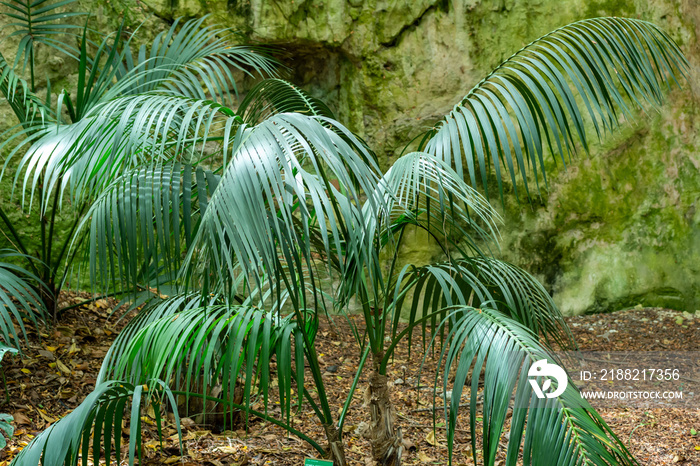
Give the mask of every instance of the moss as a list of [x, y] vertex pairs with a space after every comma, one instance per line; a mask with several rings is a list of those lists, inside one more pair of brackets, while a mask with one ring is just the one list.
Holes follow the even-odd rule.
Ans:
[[526, 213], [513, 203], [508, 204], [506, 219], [508, 226], [505, 241], [509, 258], [535, 273], [546, 283], [563, 310], [569, 313], [608, 311], [640, 304], [694, 311], [700, 303], [700, 248], [700, 224], [695, 206], [700, 192], [700, 166], [695, 155], [700, 148], [700, 140], [695, 129], [696, 104], [686, 100], [681, 93], [674, 93], [662, 113], [651, 119], [641, 119], [638, 126], [624, 127], [604, 145], [591, 145], [592, 155], [580, 157], [565, 171], [554, 174], [545, 205]]
[[586, 8], [584, 14], [585, 17], [616, 16], [634, 17], [637, 13], [635, 3], [628, 0], [591, 0], [586, 3]]
[[[700, 21], [700, 13], [688, 3], [671, 0], [511, 0], [475, 1], [418, 0], [411, 2], [392, 0], [300, 0], [281, 2], [254, 0], [178, 0], [175, 8], [166, 0], [148, 2], [163, 19], [211, 12], [210, 22], [222, 22], [263, 43], [279, 44], [289, 52], [292, 79], [333, 104], [341, 121], [367, 139], [385, 169], [402, 150], [406, 142], [431, 125], [491, 69], [534, 38], [579, 18], [606, 15], [631, 16], [649, 20], [665, 29], [696, 62], [698, 58], [696, 23]], [[530, 208], [520, 184], [521, 204], [514, 199], [512, 186], [507, 182], [502, 248], [504, 257], [539, 276], [566, 313], [605, 311], [639, 304], [668, 306], [691, 311], [700, 308], [700, 210], [697, 205], [700, 194], [700, 136], [698, 104], [684, 91], [675, 93], [661, 114], [639, 119], [635, 126], [625, 126], [601, 145], [591, 142], [591, 155], [580, 154], [566, 170], [548, 158], [546, 163], [551, 172], [549, 189]], [[82, 0], [82, 4], [96, 12], [100, 29], [114, 30], [123, 16], [132, 26], [147, 18], [139, 0]], [[438, 255], [421, 237], [411, 237], [404, 247], [407, 261], [422, 263]], [[152, 16], [139, 33], [149, 39], [166, 26], [166, 22]], [[37, 239], [33, 226], [18, 209], [11, 214]], [[71, 88], [71, 78], [53, 83]], [[56, 78], [71, 74], [58, 69]], [[491, 200], [498, 204], [498, 196], [492, 191]], [[2, 184], [3, 201], [8, 188]]]

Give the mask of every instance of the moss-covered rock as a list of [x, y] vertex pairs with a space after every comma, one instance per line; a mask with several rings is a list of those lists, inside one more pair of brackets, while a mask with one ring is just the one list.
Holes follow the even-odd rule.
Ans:
[[[368, 139], [386, 165], [404, 149], [406, 143], [448, 111], [484, 74], [531, 40], [563, 24], [586, 17], [609, 15], [641, 17], [659, 24], [674, 37], [694, 62], [698, 57], [692, 7], [665, 0], [638, 1], [600, 0], [479, 1], [325, 0], [277, 2], [239, 1], [206, 3], [206, 10], [247, 32], [255, 40], [287, 46], [291, 52], [288, 65], [306, 72], [294, 74], [315, 93], [332, 102], [341, 120]], [[637, 304], [666, 306], [694, 311], [699, 305], [700, 238], [696, 202], [700, 179], [694, 121], [698, 106], [687, 91], [673, 93], [669, 106], [659, 115], [643, 118], [568, 167], [550, 177], [550, 186], [541, 206], [531, 207], [507, 201], [502, 255], [535, 273], [548, 287], [566, 313], [612, 310]], [[423, 263], [439, 252], [418, 239], [405, 245], [414, 261]], [[298, 62], [313, 62], [316, 56], [319, 62], [314, 68]], [[178, 6], [169, 14], [177, 15]]]
[[[157, 16], [149, 20], [142, 33], [152, 34], [175, 17], [211, 14], [210, 21], [226, 24], [255, 41], [282, 46], [286, 51], [285, 61], [292, 71], [289, 78], [330, 103], [341, 121], [367, 139], [385, 166], [402, 152], [407, 142], [447, 112], [487, 72], [524, 45], [552, 29], [578, 19], [606, 15], [629, 16], [651, 20], [669, 32], [696, 66], [700, 57], [697, 38], [700, 15], [690, 2], [663, 0], [295, 0], [278, 1], [250, 0], [102, 0], [85, 4], [97, 12], [100, 24], [116, 27], [120, 15], [126, 15], [131, 27], [143, 17], [141, 9], [150, 8]], [[517, 204], [511, 195], [506, 202], [502, 255], [536, 274], [554, 294], [555, 299], [566, 313], [605, 311], [638, 304], [667, 306], [692, 311], [700, 307], [700, 240], [697, 202], [700, 179], [699, 141], [695, 122], [699, 106], [689, 90], [675, 91], [661, 113], [643, 117], [600, 145], [593, 147], [590, 156], [581, 155], [566, 170], [555, 168], [541, 205]], [[439, 253], [418, 238], [404, 246], [415, 262], [424, 262]], [[698, 83], [697, 74], [691, 75], [692, 87]]]

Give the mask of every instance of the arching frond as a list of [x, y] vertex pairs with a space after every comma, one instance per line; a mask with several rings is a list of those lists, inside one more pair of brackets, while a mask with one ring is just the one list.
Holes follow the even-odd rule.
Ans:
[[[239, 131], [232, 145], [233, 157], [210, 200], [208, 208], [202, 219], [195, 247], [190, 250], [189, 257], [205, 261], [205, 274], [211, 274], [211, 282], [228, 283], [242, 268], [255, 288], [263, 286], [263, 276], [271, 288], [281, 291], [286, 289], [299, 309], [304, 307], [305, 297], [303, 292], [310, 284], [314, 289], [319, 278], [315, 271], [317, 258], [324, 258], [337, 257], [336, 266], [344, 270], [346, 257], [365, 255], [372, 244], [366, 233], [367, 215], [378, 215], [381, 209], [379, 205], [371, 201], [368, 207], [369, 214], [359, 208], [362, 193], [373, 192], [378, 179], [378, 170], [371, 156], [351, 134], [337, 123], [330, 120], [296, 114], [279, 114], [253, 128]], [[321, 242], [312, 248], [312, 240]], [[337, 180], [336, 186], [330, 180]]]
[[[443, 390], [447, 393], [450, 370], [455, 372], [450, 399], [445, 399], [448, 449], [451, 459], [458, 411], [464, 389], [469, 388], [470, 410], [470, 430], [475, 434], [479, 415], [482, 423], [482, 449], [477, 451], [476, 435], [472, 435], [472, 449], [474, 457], [483, 456], [483, 464], [494, 464], [508, 411], [513, 408], [507, 451], [506, 464], [510, 466], [518, 463], [557, 466], [591, 464], [602, 466], [637, 465], [636, 461], [595, 410], [581, 396], [570, 379], [561, 396], [539, 399], [534, 392], [528, 378], [528, 372], [533, 363], [546, 359], [557, 361], [541, 347], [536, 336], [523, 326], [495, 310], [460, 306], [452, 309], [442, 325], [452, 321], [447, 345], [443, 346], [438, 365], [443, 371]], [[477, 398], [482, 398], [482, 410], [477, 410]], [[562, 381], [552, 380], [552, 386], [557, 389]], [[478, 388], [483, 379], [483, 391]]]
[[276, 314], [243, 306], [209, 306], [205, 308], [193, 308], [179, 312], [174, 316], [164, 316], [141, 329], [127, 344], [122, 357], [111, 371], [116, 377], [137, 384], [154, 377], [162, 378], [178, 390], [193, 394], [208, 395], [216, 385], [221, 388], [218, 398], [228, 401], [229, 405], [237, 404], [235, 397], [236, 389], [242, 389], [243, 406], [249, 406], [254, 393], [259, 391], [263, 398], [264, 410], [267, 411], [268, 394], [273, 376], [270, 366], [274, 359], [277, 369], [280, 406], [288, 423], [292, 400], [292, 380], [294, 380], [300, 404], [304, 393], [305, 338], [313, 345], [316, 321], [311, 318], [303, 331], [292, 315], [282, 318]]
[[[498, 244], [499, 236], [497, 224], [501, 219], [499, 215], [489, 204], [484, 197], [464, 182], [450, 166], [438, 158], [425, 153], [416, 152], [400, 157], [385, 174], [374, 193], [386, 207], [389, 217], [381, 220], [386, 228], [394, 231], [405, 225], [417, 225], [430, 232], [447, 253], [449, 246], [454, 246], [465, 256], [475, 252], [482, 255], [478, 242], [487, 245]], [[467, 248], [461, 247], [457, 241], [467, 243]]]
[[21, 64], [23, 68], [30, 64], [32, 75], [32, 83], [34, 79], [33, 70], [35, 57], [34, 53], [36, 44], [43, 44], [74, 57], [78, 55], [77, 49], [66, 42], [61, 40], [60, 36], [73, 31], [82, 29], [82, 27], [61, 20], [85, 15], [85, 13], [67, 11], [66, 7], [76, 0], [7, 0], [2, 2], [7, 10], [3, 13], [12, 20], [2, 28], [14, 29], [9, 34], [5, 33], [4, 37], [19, 37], [19, 41], [14, 68]]
[[18, 123], [23, 127], [27, 128], [36, 123], [44, 123], [44, 121], [52, 116], [52, 112], [36, 95], [32, 93], [27, 83], [16, 75], [13, 69], [7, 62], [2, 54], [0, 54], [0, 91], [7, 101], [18, 119]]
[[[384, 175], [368, 198], [367, 207], [374, 203], [384, 208], [381, 216], [373, 216], [370, 209], [366, 209], [365, 216], [368, 220], [368, 230], [376, 244], [376, 250], [362, 258], [352, 257], [344, 273], [342, 282], [336, 296], [338, 307], [344, 306], [351, 297], [358, 296], [361, 302], [372, 296], [379, 298], [384, 294], [387, 302], [375, 305], [387, 311], [393, 306], [390, 300], [391, 290], [386, 290], [394, 277], [384, 277], [383, 250], [388, 250], [392, 259], [391, 274], [400, 250], [404, 229], [414, 226], [424, 229], [449, 258], [468, 257], [473, 254], [485, 255], [482, 249], [498, 244], [498, 222], [500, 217], [483, 196], [469, 186], [444, 162], [428, 154], [416, 152], [401, 156]], [[365, 305], [364, 312], [368, 330], [371, 342], [375, 346], [384, 340], [387, 313], [373, 312]]]
[[141, 94], [158, 90], [164, 90], [175, 95], [184, 95], [203, 100], [212, 99], [220, 103], [233, 104], [231, 88], [237, 98], [238, 92], [234, 69], [248, 75], [264, 77], [276, 76], [276, 61], [272, 59], [265, 47], [233, 45], [230, 40], [234, 34], [231, 29], [203, 25], [207, 17], [180, 22], [180, 18], [176, 19], [168, 30], [158, 34], [150, 45], [143, 44], [135, 55], [127, 43], [125, 49], [125, 66], [118, 78], [129, 84], [120, 87], [121, 92], [131, 95]]
[[32, 285], [40, 282], [38, 278], [22, 268], [12, 263], [2, 261], [12, 257], [16, 257], [20, 255], [12, 252], [0, 253], [0, 335], [5, 343], [19, 347], [21, 339], [17, 332], [15, 325], [19, 327], [22, 337], [26, 338], [26, 330], [23, 318], [27, 319], [36, 327], [38, 323], [47, 317], [47, 312], [39, 295]]
[[320, 116], [335, 119], [334, 115], [325, 103], [307, 93], [302, 89], [289, 82], [275, 78], [261, 81], [249, 91], [236, 111], [247, 125], [256, 125], [272, 115], [279, 113], [298, 113], [313, 116]]
[[210, 101], [201, 101], [182, 96], [176, 97], [157, 94], [145, 94], [119, 98], [95, 107], [81, 120], [75, 124], [49, 127], [20, 160], [16, 176], [17, 181], [22, 178], [24, 195], [29, 194], [31, 204], [41, 177], [45, 177], [41, 200], [43, 208], [47, 204], [54, 189], [70, 190], [71, 200], [78, 205], [93, 198], [122, 174], [141, 165], [159, 161], [181, 160], [190, 163], [196, 163], [212, 155], [205, 151], [206, 143], [215, 136], [225, 139], [221, 150], [228, 150], [228, 139], [234, 137], [236, 124], [232, 111]]
[[204, 306], [217, 304], [216, 298], [205, 300], [199, 292], [188, 293], [162, 299], [153, 295], [141, 302], [137, 301], [133, 304], [143, 306], [141, 310], [123, 329], [112, 344], [103, 361], [96, 383], [98, 385], [109, 380], [117, 379], [115, 371], [118, 361], [126, 360], [126, 353], [132, 340], [146, 327], [161, 319], [170, 318], [179, 313]]
[[133, 293], [139, 289], [158, 289], [165, 283], [174, 283], [186, 252], [191, 245], [198, 226], [200, 215], [206, 210], [208, 199], [216, 189], [220, 176], [208, 170], [188, 164], [155, 162], [143, 165], [122, 175], [100, 193], [79, 226], [76, 236], [83, 230], [88, 230], [90, 271], [95, 283], [101, 280], [102, 292], [119, 291], [118, 285], [124, 293]]
[[[549, 294], [537, 280], [525, 271], [509, 263], [491, 257], [473, 257], [464, 259], [418, 267], [407, 266], [397, 275], [395, 288], [389, 310], [391, 314], [393, 339], [400, 341], [403, 336], [398, 334], [400, 319], [406, 319], [409, 326], [421, 325], [424, 340], [428, 329], [434, 331], [446, 317], [451, 307], [458, 306], [491, 307], [524, 326], [550, 344], [555, 344], [561, 349], [573, 350], [577, 348], [571, 332], [562, 315]], [[407, 333], [409, 352], [412, 345], [412, 332]], [[391, 356], [388, 351], [385, 359], [388, 361]]]
[[77, 58], [80, 63], [76, 93], [72, 96], [66, 93], [60, 95], [58, 101], [59, 114], [66, 109], [74, 124], [43, 128], [39, 135], [30, 134], [16, 147], [32, 144], [19, 163], [16, 180], [20, 180], [20, 172], [24, 170], [23, 194], [30, 193], [30, 205], [34, 198], [39, 179], [46, 169], [47, 189], [43, 189], [42, 207], [46, 206], [54, 188], [65, 189], [71, 187], [72, 202], [78, 204], [95, 196], [95, 187], [106, 186], [124, 171], [156, 158], [160, 159], [177, 157], [190, 162], [213, 155], [206, 149], [208, 141], [226, 139], [241, 121], [223, 102], [231, 103], [230, 88], [237, 93], [233, 70], [264, 76], [275, 75], [275, 63], [262, 48], [232, 45], [228, 40], [232, 34], [229, 30], [202, 26], [202, 19], [187, 21], [181, 28], [178, 21], [167, 31], [158, 35], [149, 49], [144, 45], [134, 57], [129, 47], [131, 41], [121, 41], [121, 28], [114, 36], [104, 38], [91, 56], [85, 28]]
[[[89, 456], [96, 463], [105, 458], [109, 464], [115, 456], [117, 464], [121, 464], [122, 456], [121, 448], [123, 435], [128, 436], [128, 460], [130, 465], [134, 464], [136, 457], [140, 459], [142, 454], [141, 433], [141, 412], [148, 406], [153, 408], [158, 435], [162, 435], [163, 419], [163, 409], [166, 405], [174, 412], [175, 424], [182, 449], [182, 438], [176, 401], [172, 392], [162, 381], [150, 380], [143, 384], [135, 385], [120, 381], [109, 381], [98, 385], [77, 408], [34, 438], [12, 461], [12, 465], [31, 466], [36, 465], [51, 466], [76, 465], [82, 457], [81, 465], [88, 466]], [[130, 419], [128, 435], [124, 430], [123, 420]]]
[[620, 115], [632, 116], [626, 100], [638, 106], [661, 104], [664, 90], [687, 72], [688, 62], [672, 39], [657, 26], [642, 20], [622, 18], [596, 18], [579, 21], [560, 28], [532, 42], [505, 61], [472, 89], [458, 105], [424, 139], [424, 150], [451, 164], [475, 188], [480, 186], [487, 192], [489, 172], [493, 166], [500, 194], [503, 199], [503, 176], [509, 175], [517, 196], [516, 172], [520, 172], [528, 198], [532, 195], [526, 173], [528, 166], [534, 175], [538, 193], [540, 188], [540, 176], [546, 184], [544, 147], [548, 147], [556, 162], [556, 153], [564, 163], [576, 146], [576, 136], [588, 150], [584, 115], [588, 114], [598, 136], [618, 125]]

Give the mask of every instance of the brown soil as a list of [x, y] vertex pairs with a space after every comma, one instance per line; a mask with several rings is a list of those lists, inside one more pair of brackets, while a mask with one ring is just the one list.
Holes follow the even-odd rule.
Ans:
[[[55, 327], [31, 335], [23, 358], [7, 356], [2, 363], [5, 372], [10, 402], [0, 406], [0, 412], [11, 413], [15, 417], [16, 434], [0, 454], [0, 466], [5, 466], [38, 433], [76, 407], [93, 387], [102, 360], [111, 343], [127, 319], [118, 320], [120, 314], [110, 315], [113, 302], [101, 300], [68, 312]], [[186, 418], [184, 450], [181, 457], [172, 426], [166, 428], [165, 448], [161, 450], [154, 432], [147, 425], [144, 435], [146, 458], [143, 464], [220, 465], [267, 464], [300, 466], [305, 457], [317, 456], [312, 448], [273, 425], [260, 421], [251, 421], [249, 428], [215, 434], [205, 425], [197, 425]], [[700, 351], [700, 320], [669, 310], [645, 308], [600, 315], [580, 316], [567, 319], [581, 348], [585, 350]], [[700, 465], [700, 408], [627, 408], [601, 409], [601, 415], [643, 465]], [[397, 422], [409, 447], [404, 457], [405, 464], [445, 464], [447, 460], [443, 411], [438, 409], [433, 432], [432, 390], [419, 391], [411, 384], [418, 380], [422, 352], [413, 352], [410, 356], [406, 347], [399, 348], [388, 375], [390, 381], [397, 382], [391, 389], [398, 416]], [[335, 410], [341, 408], [359, 360], [358, 348], [342, 318], [337, 318], [334, 327], [324, 322], [318, 336], [318, 347], [330, 400]], [[355, 431], [370, 417], [363, 405], [363, 391], [367, 384], [367, 375], [363, 374], [358, 392], [352, 402], [344, 430], [346, 456], [350, 464], [364, 465], [369, 455], [369, 444]], [[454, 465], [473, 465], [467, 407], [461, 410], [455, 442]], [[316, 420], [311, 409], [306, 406], [293, 417], [294, 426], [324, 444], [323, 428]], [[434, 386], [435, 359], [427, 359], [421, 384]], [[69, 303], [77, 302], [85, 297], [70, 293], [63, 298]]]

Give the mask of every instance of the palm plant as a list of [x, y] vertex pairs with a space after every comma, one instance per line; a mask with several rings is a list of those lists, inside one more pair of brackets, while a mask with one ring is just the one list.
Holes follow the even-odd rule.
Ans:
[[[109, 36], [92, 41], [93, 32], [89, 28], [65, 22], [83, 16], [87, 13], [65, 11], [75, 0], [55, 1], [8, 0], [4, 14], [12, 20], [4, 27], [12, 29], [5, 37], [19, 40], [14, 62], [10, 64], [0, 55], [0, 90], [15, 114], [18, 123], [4, 133], [2, 148], [10, 151], [2, 169], [2, 176], [14, 176], [14, 185], [23, 185], [22, 203], [27, 211], [38, 215], [41, 245], [37, 251], [31, 251], [26, 234], [16, 229], [7, 213], [0, 206], [0, 216], [6, 236], [19, 253], [32, 277], [25, 288], [40, 296], [39, 313], [33, 319], [50, 315], [55, 319], [63, 310], [58, 307], [58, 295], [64, 286], [80, 248], [71, 248], [71, 242], [81, 244], [85, 236], [75, 234], [97, 192], [82, 184], [76, 169], [80, 164], [49, 166], [61, 158], [54, 155], [70, 146], [66, 127], [89, 127], [91, 111], [117, 98], [152, 92], [168, 93], [202, 99], [210, 95], [223, 102], [237, 94], [234, 72], [238, 70], [263, 76], [274, 74], [275, 62], [260, 48], [242, 46], [230, 47], [231, 31], [202, 26], [203, 20], [191, 21], [181, 27], [178, 22], [155, 38], [149, 49], [144, 45], [132, 52], [133, 37], [124, 41], [122, 28]], [[35, 76], [35, 65], [38, 46], [49, 47], [75, 61], [77, 65], [77, 88], [71, 91], [62, 90], [54, 103], [50, 80], [44, 88], [45, 98], [40, 98]], [[57, 241], [54, 236], [58, 213], [67, 199], [71, 213], [64, 242]], [[111, 175], [90, 182], [108, 182]], [[25, 73], [30, 75], [29, 82], [18, 76]], [[24, 197], [31, 185], [31, 198]], [[69, 185], [72, 196], [65, 196]], [[140, 286], [148, 287], [147, 278]], [[27, 148], [40, 139], [40, 144]]]
[[[587, 149], [585, 112], [599, 135], [618, 126], [618, 116], [631, 114], [627, 102], [658, 104], [664, 89], [684, 73], [688, 63], [672, 40], [653, 24], [638, 20], [600, 17], [567, 25], [525, 46], [485, 78], [421, 141], [419, 151], [402, 156], [383, 174], [367, 144], [335, 120], [327, 106], [279, 78], [262, 81], [237, 107], [227, 89], [234, 82], [227, 66], [245, 63], [270, 74], [270, 62], [248, 49], [241, 56], [200, 21], [173, 28], [135, 58], [119, 37], [100, 45], [98, 57], [88, 61], [84, 38], [79, 61], [86, 66], [75, 102], [62, 93], [59, 107], [77, 118], [22, 133], [27, 150], [20, 160], [21, 191], [38, 200], [41, 212], [65, 199], [84, 208], [68, 251], [86, 250], [94, 285], [102, 292], [122, 294], [142, 309], [116, 340], [104, 362], [94, 393], [75, 411], [35, 439], [16, 457], [14, 464], [70, 464], [120, 453], [122, 418], [130, 411], [129, 462], [140, 453], [140, 409], [152, 404], [160, 433], [162, 406], [173, 411], [178, 428], [178, 400], [200, 399], [221, 404], [233, 423], [234, 408], [287, 429], [340, 466], [345, 464], [342, 427], [365, 365], [369, 368], [367, 437], [377, 464], [400, 465], [404, 448], [387, 385], [387, 369], [398, 344], [412, 344], [413, 329], [423, 328], [421, 349], [436, 347], [441, 367], [449, 452], [452, 448], [461, 393], [468, 382], [473, 453], [476, 459], [477, 400], [481, 399], [483, 463], [494, 464], [508, 409], [514, 408], [505, 463], [546, 464], [636, 464], [635, 459], [571, 383], [560, 398], [537, 399], [526, 375], [531, 363], [551, 357], [551, 347], [575, 348], [575, 341], [552, 300], [540, 284], [525, 272], [496, 258], [499, 217], [484, 195], [492, 169], [503, 200], [505, 171], [516, 189], [518, 171], [529, 199], [528, 164], [537, 182], [545, 177], [544, 148], [564, 159], [576, 148], [576, 136]], [[314, 342], [320, 318], [327, 312], [345, 312], [353, 299], [359, 305], [365, 326], [352, 328], [362, 356], [343, 408], [336, 417], [331, 408]], [[399, 252], [408, 228], [420, 228], [445, 251], [443, 263], [402, 265]], [[325, 429], [327, 447], [291, 425], [292, 409], [308, 403]], [[267, 409], [275, 376], [282, 414], [277, 418]], [[447, 397], [450, 373], [454, 374], [451, 397]], [[26, 114], [30, 104], [24, 101], [17, 105]]]

